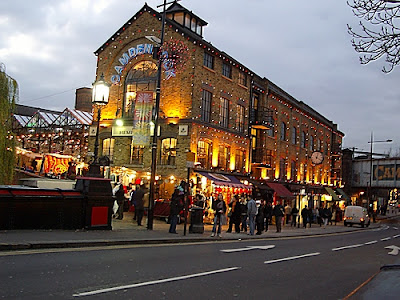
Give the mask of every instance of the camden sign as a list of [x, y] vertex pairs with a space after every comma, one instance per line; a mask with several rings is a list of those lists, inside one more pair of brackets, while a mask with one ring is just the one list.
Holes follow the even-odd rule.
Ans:
[[383, 165], [374, 165], [373, 168], [373, 180], [378, 181], [389, 181], [400, 180], [400, 164], [387, 164]]

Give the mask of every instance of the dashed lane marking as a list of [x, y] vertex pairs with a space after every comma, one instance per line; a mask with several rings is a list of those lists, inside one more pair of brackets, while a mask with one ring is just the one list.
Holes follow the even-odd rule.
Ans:
[[345, 246], [343, 247], [333, 248], [332, 251], [338, 251], [346, 249], [355, 248], [360, 247], [365, 245], [363, 244], [356, 244], [354, 245]]
[[387, 238], [382, 238], [381, 241], [386, 241], [391, 239], [391, 237], [385, 237]]
[[94, 295], [101, 294], [123, 290], [152, 285], [170, 282], [188, 279], [204, 276], [211, 275], [219, 273], [228, 272], [240, 269], [240, 267], [232, 267], [228, 268], [199, 273], [181, 276], [163, 279], [145, 282], [127, 285], [118, 286], [96, 290], [79, 293], [73, 294], [73, 297], [79, 297], [90, 296]]
[[314, 253], [306, 254], [302, 255], [289, 257], [278, 259], [266, 261], [265, 260], [264, 264], [270, 264], [285, 261], [298, 259], [308, 257], [320, 255], [320, 253], [318, 252]]
[[364, 243], [366, 245], [370, 245], [378, 242], [379, 241], [375, 240], [373, 241], [372, 241]]

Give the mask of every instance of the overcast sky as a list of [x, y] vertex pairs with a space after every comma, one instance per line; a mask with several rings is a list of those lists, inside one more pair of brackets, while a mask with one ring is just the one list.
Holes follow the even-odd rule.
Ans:
[[[205, 39], [221, 50], [229, 54], [258, 75], [269, 79], [297, 99], [304, 102], [335, 123], [344, 134], [343, 147], [355, 147], [368, 152], [370, 148], [368, 143], [372, 130], [375, 141], [393, 139], [393, 144], [374, 143], [374, 152], [387, 152], [392, 148], [392, 154], [400, 152], [399, 120], [397, 116], [400, 112], [400, 66], [389, 74], [382, 74], [382, 60], [366, 65], [360, 65], [358, 55], [351, 46], [346, 24], [356, 27], [359, 20], [354, 17], [345, 0], [316, 0], [294, 1], [256, 0], [237, 1], [229, 0], [183, 0], [179, 3], [209, 23], [203, 34]], [[7, 73], [18, 81], [20, 90], [20, 104], [62, 111], [66, 107], [74, 108], [75, 88], [90, 87], [95, 77], [96, 57], [93, 53], [146, 3], [140, 0], [1, 0], [0, 5], [0, 62], [5, 64]], [[163, 0], [147, 0], [148, 5], [155, 9]]]

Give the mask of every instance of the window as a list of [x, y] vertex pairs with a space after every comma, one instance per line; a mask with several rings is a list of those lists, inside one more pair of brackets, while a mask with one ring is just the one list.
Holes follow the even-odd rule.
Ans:
[[239, 71], [238, 82], [240, 84], [244, 86], [247, 86], [247, 74], [241, 71]]
[[301, 146], [302, 148], [306, 148], [306, 134], [303, 130], [301, 136]]
[[292, 144], [296, 144], [297, 136], [297, 131], [295, 126], [293, 126], [292, 129], [291, 138]]
[[296, 167], [296, 163], [297, 162], [293, 161], [291, 163], [291, 178], [289, 178], [293, 181], [297, 181], [297, 174]]
[[229, 170], [230, 162], [230, 147], [228, 146], [221, 145], [219, 146], [218, 159], [218, 166], [221, 170], [225, 171], [227, 171]]
[[108, 156], [111, 162], [112, 158], [113, 160], [113, 156], [115, 140], [113, 137], [112, 139], [108, 138], [103, 140], [102, 155], [104, 156]]
[[220, 113], [219, 118], [220, 116], [219, 122], [220, 126], [227, 128], [228, 128], [228, 117], [229, 107], [229, 103], [228, 99], [224, 98], [221, 98], [220, 101]]
[[235, 151], [235, 168], [237, 172], [244, 172], [245, 170], [245, 155], [246, 157], [245, 151], [239, 149]]
[[322, 142], [321, 139], [317, 139], [317, 150], [320, 151], [321, 151]]
[[286, 169], [286, 163], [284, 158], [282, 158], [280, 159], [279, 170], [279, 179], [283, 179], [282, 180], [286, 179], [287, 174]]
[[206, 90], [203, 90], [202, 96], [201, 113], [201, 120], [205, 122], [210, 122], [211, 109], [212, 93]]
[[204, 56], [203, 65], [208, 68], [210, 69], [214, 69], [214, 56], [213, 56], [210, 54], [206, 52], [204, 52]]
[[270, 137], [274, 137], [274, 125], [271, 126], [271, 127], [266, 130], [268, 136]]
[[223, 63], [222, 70], [222, 75], [228, 78], [232, 78], [232, 69], [231, 65], [227, 63]]
[[131, 159], [131, 164], [138, 165], [143, 164], [143, 158], [144, 146], [136, 146], [132, 148]]
[[245, 110], [244, 106], [238, 104], [237, 106], [236, 119], [236, 127], [237, 131], [242, 132], [244, 132], [244, 124]]
[[314, 137], [310, 135], [309, 140], [309, 150], [312, 151], [314, 150]]
[[212, 161], [212, 146], [211, 142], [205, 141], [199, 141], [197, 147], [197, 159], [198, 163], [200, 163], [199, 167], [205, 169], [211, 169]]
[[177, 139], [175, 138], [166, 138], [162, 140], [161, 147], [161, 164], [164, 165], [175, 165], [176, 163], [176, 149]]
[[281, 124], [280, 139], [282, 141], [286, 141], [286, 126], [285, 122], [282, 122]]

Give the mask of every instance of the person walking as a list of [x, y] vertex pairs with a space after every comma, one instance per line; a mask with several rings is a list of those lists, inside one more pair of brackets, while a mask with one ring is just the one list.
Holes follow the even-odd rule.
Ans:
[[284, 215], [284, 209], [279, 200], [278, 199], [277, 203], [273, 209], [273, 215], [275, 216], [276, 228], [277, 229], [276, 231], [277, 233], [281, 232], [282, 224], [282, 219]]
[[322, 216], [324, 227], [325, 229], [326, 227], [327, 226], [330, 214], [330, 211], [329, 210], [325, 205], [322, 211]]
[[135, 210], [137, 210], [136, 216], [137, 218], [137, 222], [138, 226], [142, 226], [142, 220], [144, 213], [144, 196], [147, 191], [144, 184], [142, 184], [139, 189], [135, 191], [135, 193], [133, 197], [133, 199], [136, 204]]
[[169, 233], [177, 234], [176, 233], [176, 228], [178, 220], [178, 216], [183, 207], [184, 199], [184, 189], [181, 184], [180, 186], [176, 187], [171, 197], [170, 208], [170, 214], [169, 216], [170, 220], [170, 224]]
[[227, 232], [231, 234], [233, 225], [235, 226], [235, 233], [240, 233], [241, 210], [241, 209], [239, 201], [239, 197], [238, 195], [234, 195], [231, 202], [230, 202], [228, 206], [230, 207], [229, 226]]
[[214, 219], [214, 223], [211, 236], [214, 237], [217, 232], [219, 238], [221, 236], [222, 218], [226, 211], [226, 205], [223, 199], [223, 195], [222, 194], [218, 194], [217, 200], [213, 203], [212, 207], [215, 213]]
[[296, 227], [296, 224], [299, 211], [296, 206], [292, 208], [291, 215], [291, 227]]
[[288, 225], [289, 223], [289, 222], [291, 215], [292, 209], [290, 205], [289, 204], [288, 202], [284, 209], [285, 213], [285, 224]]
[[255, 227], [255, 218], [258, 211], [257, 208], [255, 200], [252, 198], [251, 197], [247, 203], [247, 212], [249, 223], [249, 233], [250, 235], [254, 235]]
[[256, 203], [258, 210], [256, 217], [256, 227], [257, 231], [256, 235], [261, 235], [263, 230], [264, 230], [264, 206], [263, 201], [259, 200], [257, 200]]

